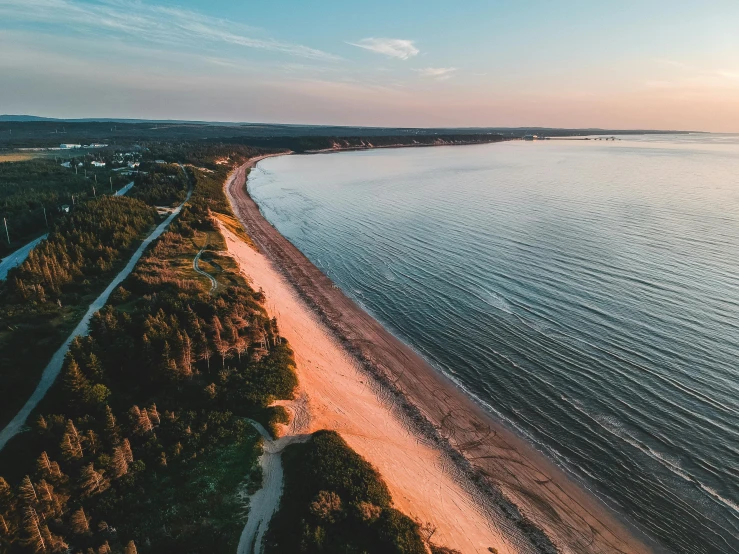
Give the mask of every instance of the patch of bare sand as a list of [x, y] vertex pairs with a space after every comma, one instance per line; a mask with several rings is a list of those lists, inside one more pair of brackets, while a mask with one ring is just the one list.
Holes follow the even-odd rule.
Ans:
[[392, 409], [389, 402], [358, 367], [267, 258], [221, 225], [229, 251], [255, 289], [263, 289], [267, 299], [266, 306], [271, 316], [277, 317], [281, 333], [289, 342], [295, 354], [301, 391], [300, 396], [309, 409], [299, 415], [307, 433], [326, 428], [338, 431], [351, 447], [368, 460], [379, 470], [389, 487], [397, 508], [421, 522], [430, 524], [436, 529], [432, 540], [436, 543], [460, 550], [465, 554], [489, 553], [488, 547], [495, 547], [501, 554], [517, 552], [490, 514], [486, 513], [484, 500], [475, 497], [472, 486], [466, 486], [451, 464], [440, 451], [422, 442]]

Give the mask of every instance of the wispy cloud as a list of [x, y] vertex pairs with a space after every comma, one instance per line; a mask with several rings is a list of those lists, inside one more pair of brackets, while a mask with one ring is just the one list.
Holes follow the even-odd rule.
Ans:
[[355, 43], [349, 42], [348, 44], [391, 57], [405, 60], [415, 56], [420, 52], [412, 40], [383, 38], [364, 38]]
[[664, 66], [681, 69], [688, 69], [689, 65], [681, 61], [669, 59], [655, 59], [654, 61], [659, 64]]
[[417, 69], [413, 70], [423, 77], [427, 77], [432, 78], [439, 80], [445, 80], [451, 78], [452, 74], [458, 69], [453, 67], [442, 68], [426, 67], [428, 68]]
[[739, 80], [739, 72], [737, 71], [720, 70], [716, 72], [717, 75], [726, 79], [737, 80]]
[[82, 33], [113, 34], [116, 38], [128, 37], [146, 41], [168, 44], [191, 44], [195, 41], [202, 41], [214, 44], [223, 43], [317, 60], [338, 60], [337, 56], [307, 46], [265, 38], [254, 37], [256, 29], [224, 19], [211, 17], [195, 11], [134, 1], [110, 0], [95, 2], [76, 0], [0, 0], [0, 20], [7, 24], [12, 23], [52, 25], [56, 28], [64, 27], [74, 32]]

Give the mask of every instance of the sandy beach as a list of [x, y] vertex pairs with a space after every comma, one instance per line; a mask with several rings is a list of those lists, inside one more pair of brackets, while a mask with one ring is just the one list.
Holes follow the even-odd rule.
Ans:
[[490, 546], [501, 553], [551, 551], [550, 540], [561, 552], [626, 553], [650, 551], [595, 498], [516, 435], [496, 421], [453, 384], [355, 304], [264, 219], [245, 189], [246, 170], [258, 160], [237, 168], [225, 185], [235, 213], [259, 248], [259, 252], [223, 228], [229, 250], [255, 288], [262, 288], [267, 296], [267, 306], [295, 351], [301, 391], [295, 410], [306, 432], [324, 429], [337, 430], [354, 449], [377, 467], [390, 487], [397, 507], [435, 530], [433, 541], [466, 553], [490, 552]]

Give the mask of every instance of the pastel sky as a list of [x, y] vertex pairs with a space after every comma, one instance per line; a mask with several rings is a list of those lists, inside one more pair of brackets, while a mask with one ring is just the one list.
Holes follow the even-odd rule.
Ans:
[[69, 117], [108, 117], [391, 126], [536, 126], [680, 129], [739, 132], [739, 1], [735, 0], [456, 0], [377, 0], [362, 2], [339, 0], [145, 0], [0, 0], [0, 113]]

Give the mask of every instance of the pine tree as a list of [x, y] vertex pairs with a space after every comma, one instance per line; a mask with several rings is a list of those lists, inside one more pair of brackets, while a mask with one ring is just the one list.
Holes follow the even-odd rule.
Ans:
[[186, 331], [184, 332], [181, 338], [182, 344], [182, 357], [181, 364], [183, 368], [184, 372], [186, 376], [190, 376], [192, 373], [192, 342]]
[[32, 549], [35, 553], [48, 552], [47, 536], [48, 530], [45, 534], [37, 513], [33, 507], [27, 506], [24, 511], [23, 522], [23, 528], [25, 536], [23, 542]]
[[61, 514], [63, 510], [62, 501], [59, 496], [54, 492], [54, 487], [45, 480], [43, 479], [38, 483], [37, 488], [43, 507], [43, 511], [46, 516], [57, 516]]
[[126, 461], [131, 464], [134, 460], [133, 454], [129, 440], [127, 438], [123, 440], [122, 445], [123, 451], [125, 455]]
[[13, 499], [13, 493], [11, 487], [3, 477], [0, 477], [0, 512], [7, 510], [9, 510], [12, 505]]
[[133, 540], [131, 540], [126, 546], [124, 550], [124, 554], [137, 554], [137, 550], [135, 544]]
[[111, 463], [111, 471], [114, 478], [119, 478], [128, 473], [128, 463], [127, 454], [123, 446], [118, 446], [114, 448]]
[[86, 400], [88, 391], [90, 387], [89, 382], [80, 369], [75, 359], [70, 355], [67, 359], [65, 370], [64, 368], [63, 383], [64, 391], [66, 395], [68, 405], [72, 408], [78, 407], [78, 405]]
[[102, 379], [104, 370], [103, 366], [99, 358], [93, 353], [91, 353], [88, 358], [86, 365], [87, 373], [92, 379], [97, 380]]
[[105, 427], [104, 425], [106, 439], [110, 445], [117, 445], [120, 441], [120, 430], [115, 417], [109, 405], [106, 405], [105, 410]]
[[155, 403], [151, 403], [153, 404], [148, 408], [147, 413], [150, 421], [154, 427], [160, 425], [160, 417]]
[[45, 477], [52, 477], [52, 470], [51, 461], [46, 451], [43, 451], [39, 457], [37, 461], [37, 469], [39, 474]]
[[90, 518], [87, 517], [82, 507], [71, 514], [70, 521], [70, 527], [73, 533], [80, 535], [84, 535], [90, 533], [89, 521], [90, 523]]
[[100, 446], [100, 442], [98, 436], [92, 429], [88, 429], [85, 433], [82, 440], [88, 453], [95, 454]]
[[82, 467], [79, 483], [83, 496], [92, 496], [100, 493], [106, 490], [109, 486], [109, 482], [104, 477], [102, 473], [95, 470], [93, 462]]
[[97, 554], [111, 554], [111, 549], [107, 541], [106, 541], [97, 549]]
[[4, 478], [0, 477], [0, 534], [8, 537], [13, 529], [10, 519], [11, 512], [14, 508], [14, 496], [11, 488]]
[[27, 506], [36, 506], [39, 502], [39, 498], [36, 489], [29, 476], [27, 474], [22, 480], [18, 490], [20, 498], [22, 499]]
[[68, 420], [66, 426], [65, 432], [63, 435], [60, 447], [64, 456], [68, 460], [80, 459], [83, 455], [82, 444], [81, 439], [72, 420]]
[[134, 405], [129, 412], [132, 421], [134, 433], [141, 436], [145, 435], [152, 431], [153, 427], [146, 409], [139, 409], [139, 406]]

